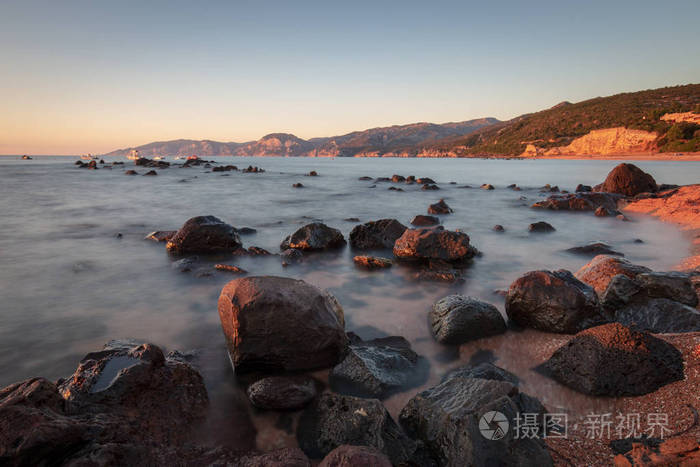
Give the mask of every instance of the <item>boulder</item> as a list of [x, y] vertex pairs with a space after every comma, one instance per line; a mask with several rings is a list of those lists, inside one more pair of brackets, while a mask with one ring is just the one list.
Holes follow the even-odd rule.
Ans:
[[388, 458], [382, 452], [375, 448], [365, 446], [341, 445], [330, 452], [320, 463], [318, 467], [391, 467], [392, 465]]
[[614, 250], [608, 245], [599, 241], [594, 243], [590, 243], [586, 245], [575, 247], [570, 248], [566, 250], [567, 252], [578, 255], [583, 256], [593, 257], [599, 255], [607, 255], [623, 256], [625, 255]]
[[575, 189], [575, 192], [590, 192], [592, 191], [592, 187], [588, 185], [578, 184]]
[[294, 410], [302, 408], [310, 402], [317, 394], [316, 383], [314, 379], [308, 376], [270, 376], [261, 379], [251, 384], [247, 389], [247, 395], [253, 406], [265, 410]]
[[[539, 401], [519, 391], [518, 387], [510, 381], [500, 378], [493, 372], [494, 379], [485, 379], [457, 374], [453, 374], [437, 385], [421, 392], [412, 398], [402, 410], [399, 416], [400, 423], [411, 437], [423, 442], [434, 463], [440, 466], [489, 465], [540, 466], [552, 466], [553, 462], [542, 439], [543, 433], [542, 421], [544, 410]], [[516, 419], [521, 413], [534, 413], [537, 417], [537, 423], [533, 428], [538, 435], [534, 437], [517, 436]]]
[[458, 345], [473, 340], [506, 332], [506, 322], [496, 307], [488, 303], [480, 301], [472, 297], [461, 295], [451, 295], [441, 299], [433, 305], [429, 313], [429, 321], [432, 332], [437, 341], [443, 344], [449, 344]]
[[406, 436], [378, 399], [366, 399], [329, 393], [324, 393], [302, 411], [297, 430], [297, 439], [300, 447], [310, 458], [322, 458], [340, 446], [348, 444], [375, 448], [388, 457], [392, 464], [396, 465], [409, 460], [416, 448], [415, 442]]
[[126, 175], [139, 175], [137, 174], [139, 173], [134, 170], [128, 170], [123, 173]]
[[441, 189], [438, 186], [434, 184], [424, 184], [423, 186], [422, 184], [421, 190], [426, 191], [433, 191]]
[[305, 251], [316, 251], [339, 248], [345, 245], [346, 242], [342, 234], [338, 229], [332, 228], [322, 223], [311, 223], [302, 227], [284, 240], [281, 245], [281, 250], [286, 250], [292, 248]]
[[401, 259], [422, 261], [435, 260], [440, 260], [452, 263], [463, 263], [471, 259], [477, 254], [477, 250], [470, 244], [469, 236], [464, 233], [445, 230], [429, 229], [407, 229], [394, 245], [393, 252], [396, 257]]
[[695, 308], [698, 304], [698, 298], [692, 281], [690, 275], [682, 272], [670, 271], [672, 272], [654, 272], [642, 273], [636, 276], [636, 280], [640, 283], [641, 287], [650, 298], [667, 298]]
[[572, 334], [592, 326], [600, 324], [606, 321], [602, 313], [598, 297], [592, 288], [576, 279], [570, 272], [565, 270], [551, 271], [530, 271], [519, 278], [511, 284], [506, 298], [505, 307], [508, 317], [520, 326], [532, 328], [547, 332], [564, 333]]
[[594, 211], [602, 206], [610, 212], [617, 212], [617, 202], [623, 197], [621, 195], [608, 193], [596, 193], [578, 192], [573, 194], [559, 194], [550, 196], [545, 200], [534, 203], [531, 207], [536, 208], [555, 210], [588, 211]]
[[647, 272], [651, 272], [651, 270], [643, 266], [636, 265], [618, 256], [610, 255], [598, 255], [576, 272], [575, 277], [581, 281], [593, 287], [598, 294], [602, 294], [605, 290], [613, 277], [618, 274], [623, 274], [631, 278], [635, 277], [639, 274]]
[[295, 264], [300, 263], [303, 259], [303, 254], [301, 250], [291, 248], [283, 251], [280, 255], [282, 259], [282, 265], [287, 266], [291, 264]]
[[657, 185], [654, 179], [650, 174], [646, 173], [633, 164], [623, 163], [615, 167], [608, 175], [603, 183], [595, 187], [593, 191], [602, 192], [615, 193], [630, 197], [645, 192], [657, 192]]
[[433, 216], [423, 215], [416, 215], [411, 222], [412, 225], [419, 226], [429, 226], [438, 225], [440, 222], [439, 218]]
[[552, 232], [556, 230], [553, 226], [548, 223], [543, 221], [539, 221], [531, 224], [527, 227], [529, 232], [538, 233], [547, 233]]
[[150, 170], [143, 175], [146, 176], [156, 176], [158, 175], [156, 171], [154, 170]]
[[428, 211], [429, 214], [448, 214], [454, 211], [445, 203], [444, 199], [440, 199], [440, 201], [436, 203], [429, 206]]
[[212, 253], [231, 252], [241, 247], [241, 243], [238, 235], [233, 227], [216, 217], [210, 215], [194, 217], [188, 220], [184, 224], [171, 239], [167, 241], [166, 248], [169, 251], [176, 254], [187, 254], [196, 253], [205, 254]]
[[483, 184], [479, 187], [482, 189], [489, 190], [493, 190], [495, 189], [493, 185], [489, 184]]
[[425, 361], [412, 350], [409, 342], [402, 337], [396, 336], [387, 337], [364, 341], [354, 334], [350, 333], [351, 342], [348, 353], [344, 360], [333, 368], [329, 375], [329, 382], [333, 390], [338, 393], [361, 397], [384, 398], [394, 393], [419, 384], [425, 380], [427, 376]]
[[369, 222], [364, 224], [355, 226], [349, 236], [350, 246], [356, 249], [391, 249], [398, 238], [406, 231], [407, 227], [394, 219], [383, 219], [375, 221]]
[[294, 183], [292, 186], [292, 187], [297, 188], [304, 188], [304, 185], [301, 183]]
[[597, 396], [635, 396], [650, 393], [667, 384], [684, 379], [684, 365], [681, 352], [672, 345], [647, 333], [635, 331], [619, 323], [609, 323], [580, 332], [566, 344], [555, 351], [551, 358], [544, 364], [544, 368], [558, 381], [582, 393]]
[[403, 176], [396, 174], [395, 174], [391, 177], [391, 181], [397, 183], [406, 181], [406, 178]]
[[614, 311], [614, 321], [618, 322], [636, 329], [656, 333], [672, 333], [695, 332], [700, 331], [700, 312], [694, 308], [667, 298], [658, 298], [644, 299], [632, 298], [627, 304]]
[[428, 177], [422, 177], [420, 178], [415, 179], [415, 182], [419, 184], [431, 184], [433, 185], [437, 183], [432, 179]]
[[237, 279], [230, 282], [223, 288], [218, 303], [218, 309], [231, 361], [237, 372], [280, 370], [307, 370], [331, 367], [343, 359], [347, 351], [348, 341], [344, 331], [344, 317], [342, 307], [332, 295], [300, 280], [270, 276], [257, 276]]
[[354, 264], [361, 267], [372, 270], [377, 269], [381, 269], [388, 268], [392, 267], [393, 263], [390, 259], [378, 257], [366, 256], [355, 256], [353, 259]]

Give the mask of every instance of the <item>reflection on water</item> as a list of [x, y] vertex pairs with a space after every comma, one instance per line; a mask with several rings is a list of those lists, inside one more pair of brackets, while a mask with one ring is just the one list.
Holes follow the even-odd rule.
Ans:
[[[221, 271], [205, 277], [179, 272], [161, 244], [142, 240], [149, 231], [178, 228], [190, 216], [212, 214], [238, 227], [255, 227], [258, 233], [242, 237], [244, 243], [278, 251], [280, 241], [301, 225], [317, 219], [348, 233], [356, 223], [343, 220], [357, 216], [362, 222], [393, 216], [407, 225], [415, 214], [425, 214], [428, 205], [443, 197], [455, 212], [441, 217], [446, 228], [464, 230], [483, 254], [467, 272], [465, 283], [453, 285], [415, 282], [403, 267], [370, 272], [354, 268], [350, 249], [312, 256], [306, 263], [283, 268], [278, 257], [232, 258], [228, 261], [256, 275], [271, 274], [300, 278], [334, 293], [345, 308], [347, 328], [365, 339], [388, 335], [404, 335], [431, 364], [428, 386], [434, 384], [447, 369], [475, 360], [489, 359], [520, 376], [524, 390], [539, 397], [548, 407], [580, 413], [609, 406], [612, 401], [578, 394], [531, 370], [568, 338], [531, 331], [513, 332], [453, 348], [438, 345], [429, 334], [426, 312], [435, 301], [449, 293], [465, 293], [493, 303], [503, 311], [503, 299], [493, 291], [506, 288], [520, 274], [537, 268], [578, 270], [587, 260], [562, 252], [569, 247], [602, 240], [632, 260], [656, 269], [669, 269], [687, 254], [688, 243], [674, 227], [643, 217], [626, 222], [584, 214], [531, 210], [528, 206], [545, 195], [537, 189], [547, 183], [571, 190], [579, 183], [598, 184], [616, 163], [612, 161], [544, 161], [345, 159], [224, 159], [239, 166], [258, 165], [268, 170], [263, 174], [210, 173], [204, 168], [158, 170], [158, 177], [126, 177], [122, 168], [87, 171], [73, 167], [74, 158], [37, 158], [30, 162], [0, 158], [0, 189], [2, 220], [0, 227], [0, 386], [38, 374], [53, 379], [71, 374], [81, 357], [113, 338], [139, 338], [169, 349], [201, 349], [200, 364], [214, 404], [206, 433], [231, 446], [268, 448], [293, 444], [294, 414], [257, 413], [247, 402], [230, 369], [215, 305], [221, 288], [233, 276]], [[698, 163], [644, 163], [638, 164], [662, 183], [693, 183]], [[389, 184], [357, 180], [361, 176], [390, 176], [394, 173], [432, 177], [442, 190], [425, 192], [417, 185], [401, 185], [405, 192], [388, 191]], [[420, 387], [388, 398], [386, 404], [393, 416]], [[544, 235], [528, 234], [527, 225], [540, 219], [551, 223], [558, 231]], [[464, 185], [479, 186], [484, 182], [497, 186], [493, 191], [459, 188]], [[505, 233], [492, 232], [494, 223], [504, 225]], [[504, 188], [513, 182], [523, 188], [518, 192]], [[311, 170], [318, 170], [320, 177], [304, 177]], [[306, 188], [291, 188], [300, 181]]]

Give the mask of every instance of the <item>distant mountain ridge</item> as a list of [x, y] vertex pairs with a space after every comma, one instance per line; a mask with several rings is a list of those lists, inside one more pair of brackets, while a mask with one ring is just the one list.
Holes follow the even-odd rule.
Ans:
[[368, 129], [338, 136], [314, 138], [306, 140], [284, 133], [274, 133], [267, 135], [256, 141], [242, 143], [183, 139], [145, 144], [140, 146], [121, 149], [105, 154], [107, 156], [124, 156], [137, 149], [142, 156], [185, 156], [195, 154], [199, 156], [276, 156], [299, 157], [332, 157], [377, 156], [400, 153], [407, 155], [415, 155], [421, 150], [421, 146], [433, 144], [446, 138], [453, 138], [466, 136], [477, 130], [501, 122], [494, 118], [482, 118], [461, 122], [453, 122], [441, 124], [427, 123], [418, 123]]

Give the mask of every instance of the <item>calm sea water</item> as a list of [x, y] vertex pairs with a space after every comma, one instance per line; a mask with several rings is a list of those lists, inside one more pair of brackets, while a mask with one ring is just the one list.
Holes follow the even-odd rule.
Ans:
[[[448, 369], [483, 355], [522, 377], [524, 389], [551, 406], [579, 412], [606, 403], [579, 395], [536, 374], [526, 349], [548, 345], [556, 337], [529, 331], [490, 338], [449, 350], [433, 342], [425, 319], [431, 303], [450, 293], [466, 293], [496, 304], [503, 312], [503, 300], [492, 291], [505, 288], [522, 273], [539, 268], [576, 270], [588, 260], [562, 252], [568, 247], [604, 240], [631, 260], [661, 271], [672, 267], [689, 252], [689, 242], [675, 227], [641, 216], [628, 223], [586, 214], [532, 210], [528, 206], [545, 196], [538, 188], [547, 183], [571, 190], [579, 183], [594, 185], [602, 181], [616, 161], [489, 160], [214, 158], [226, 164], [257, 165], [267, 170], [266, 174], [212, 173], [203, 168], [158, 170], [158, 177], [126, 177], [122, 172], [134, 165], [91, 171], [74, 167], [75, 157], [38, 157], [28, 162], [3, 156], [0, 165], [0, 387], [34, 375], [54, 379], [71, 374], [81, 357], [113, 338], [128, 337], [144, 339], [168, 349], [201, 349], [200, 365], [214, 402], [209, 426], [232, 447], [268, 449], [294, 443], [283, 414], [251, 412], [228, 364], [216, 306], [220, 289], [233, 276], [218, 272], [206, 278], [178, 271], [162, 245], [142, 239], [151, 231], [176, 229], [191, 216], [213, 214], [235, 226], [256, 228], [258, 233], [243, 237], [244, 246], [256, 245], [277, 253], [284, 237], [314, 219], [340, 229], [346, 236], [356, 223], [343, 220], [354, 216], [365, 222], [392, 216], [407, 225], [415, 214], [425, 214], [428, 206], [443, 197], [455, 212], [442, 218], [446, 229], [463, 229], [483, 254], [468, 271], [465, 283], [456, 285], [415, 282], [402, 267], [371, 273], [354, 268], [350, 249], [319, 255], [304, 264], [283, 268], [278, 257], [234, 258], [227, 262], [238, 265], [255, 275], [272, 274], [300, 278], [334, 293], [345, 309], [347, 328], [367, 338], [385, 335], [404, 335], [431, 364], [431, 384]], [[660, 182], [681, 184], [697, 182], [700, 162], [642, 162], [637, 164]], [[432, 177], [443, 189], [423, 192], [418, 185], [398, 184], [405, 192], [388, 191], [390, 184], [359, 181], [358, 176], [389, 176], [396, 174]], [[547, 235], [529, 235], [527, 224], [542, 220], [553, 224], [558, 231]], [[385, 401], [394, 416], [418, 388]], [[491, 231], [493, 224], [502, 224], [507, 230], [501, 234]], [[477, 189], [483, 182], [495, 185], [493, 192]], [[523, 187], [519, 193], [506, 188], [511, 182]], [[304, 190], [291, 188], [296, 181], [305, 184]], [[311, 170], [319, 171], [320, 177], [303, 176]]]

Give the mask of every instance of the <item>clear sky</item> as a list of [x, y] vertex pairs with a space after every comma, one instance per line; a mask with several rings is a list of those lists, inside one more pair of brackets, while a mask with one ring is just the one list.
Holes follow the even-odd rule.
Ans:
[[154, 141], [180, 138], [249, 141], [271, 132], [291, 132], [301, 137], [328, 136], [372, 127], [421, 121], [446, 122], [490, 116], [502, 119], [545, 108], [564, 100], [577, 101], [596, 96], [700, 81], [700, 0], [577, 1], [349, 1], [138, 1], [4, 0], [0, 2], [0, 154], [60, 154], [97, 153]]

